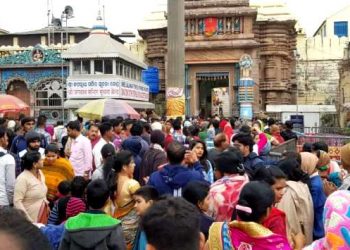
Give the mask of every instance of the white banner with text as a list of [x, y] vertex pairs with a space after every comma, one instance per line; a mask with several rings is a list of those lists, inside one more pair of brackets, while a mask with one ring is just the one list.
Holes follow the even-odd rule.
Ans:
[[149, 101], [149, 87], [145, 84], [136, 81], [125, 79], [120, 78], [114, 79], [89, 80], [73, 79], [68, 78], [67, 83], [67, 99], [106, 98], [118, 98], [136, 100], [145, 101]]

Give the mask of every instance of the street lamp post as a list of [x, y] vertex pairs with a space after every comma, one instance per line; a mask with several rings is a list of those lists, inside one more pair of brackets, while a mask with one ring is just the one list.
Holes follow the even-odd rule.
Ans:
[[[66, 37], [65, 41], [66, 45], [69, 43], [68, 30], [68, 19], [70, 19], [74, 17], [73, 14], [73, 8], [70, 6], [66, 6], [61, 15], [61, 55], [62, 55], [64, 48], [64, 34], [63, 36], [64, 30], [63, 25], [65, 22], [65, 33]], [[64, 93], [65, 93], [64, 72], [64, 63], [62, 59], [61, 60], [61, 71], [62, 91], [62, 99], [61, 97], [62, 105], [62, 119], [64, 122], [65, 118], [65, 114], [64, 103], [65, 98]]]

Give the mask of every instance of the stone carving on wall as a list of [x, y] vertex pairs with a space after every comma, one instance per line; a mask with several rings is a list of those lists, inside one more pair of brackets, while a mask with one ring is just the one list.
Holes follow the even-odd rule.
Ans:
[[239, 17], [235, 17], [233, 20], [234, 33], [239, 33], [241, 30], [241, 18]]
[[[35, 84], [43, 80], [43, 79], [52, 78], [61, 78], [62, 76], [62, 71], [60, 68], [56, 68], [46, 69], [43, 68], [39, 69], [6, 69], [2, 70], [1, 75], [1, 91], [5, 91], [8, 83], [15, 79], [20, 79], [27, 83], [29, 88], [33, 89]], [[67, 71], [65, 68], [63, 71], [63, 77], [66, 78], [67, 76]]]
[[221, 34], [223, 33], [223, 21], [224, 20], [220, 19], [218, 21], [218, 33]]
[[62, 60], [60, 52], [59, 52], [55, 50], [46, 50], [41, 47], [38, 45], [31, 50], [28, 50], [17, 54], [11, 55], [1, 58], [0, 59], [0, 68], [2, 64], [3, 65], [26, 64], [24, 65], [33, 64], [61, 64], [63, 60]]
[[204, 32], [204, 23], [203, 19], [200, 19], [199, 22], [199, 33], [201, 36]]
[[207, 18], [186, 19], [185, 26], [185, 36], [201, 35], [205, 34], [204, 35], [208, 37], [213, 36], [217, 34], [219, 35], [226, 34], [235, 34], [243, 32], [242, 24], [243, 17], [225, 17], [221, 18], [217, 17], [209, 17]]
[[245, 54], [241, 56], [240, 63], [239, 63], [242, 70], [242, 77], [245, 78], [250, 78], [251, 76], [251, 72], [253, 64], [253, 61], [250, 55], [246, 54]]
[[216, 34], [218, 29], [218, 19], [216, 18], [208, 18], [204, 19], [204, 25], [205, 35], [209, 37], [210, 37]]

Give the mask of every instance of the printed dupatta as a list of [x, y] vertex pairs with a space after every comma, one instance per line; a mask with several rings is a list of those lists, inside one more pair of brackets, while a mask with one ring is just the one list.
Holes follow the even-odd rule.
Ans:
[[233, 221], [229, 223], [225, 222], [219, 222], [213, 223], [209, 231], [208, 245], [210, 250], [262, 250], [266, 249], [275, 250], [292, 250], [286, 238], [282, 236], [274, 234], [268, 229], [259, 224], [252, 222]]

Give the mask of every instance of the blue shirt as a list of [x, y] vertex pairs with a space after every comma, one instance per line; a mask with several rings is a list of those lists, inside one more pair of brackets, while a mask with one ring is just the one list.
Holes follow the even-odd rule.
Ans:
[[147, 240], [146, 236], [144, 231], [138, 231], [136, 236], [133, 248], [133, 250], [146, 250]]
[[171, 195], [175, 197], [182, 197], [182, 188], [186, 186], [188, 182], [196, 180], [204, 181], [204, 177], [203, 172], [204, 170], [202, 165], [198, 162], [196, 162], [191, 169], [185, 166], [179, 165], [173, 165], [169, 164], [165, 166], [162, 170], [152, 173], [149, 180], [148, 185], [152, 186], [156, 188], [160, 195], [167, 195], [165, 194]]
[[325, 233], [324, 231], [323, 216], [323, 212], [325, 203], [327, 198], [323, 190], [323, 183], [321, 177], [317, 174], [318, 175], [311, 176], [310, 180], [311, 184], [311, 190], [310, 190], [313, 202], [314, 208], [314, 221], [313, 236], [314, 240], [320, 239], [320, 238], [324, 237]]
[[147, 243], [147, 239], [144, 231], [141, 231], [140, 235], [139, 242], [138, 250], [145, 250], [146, 248]]

